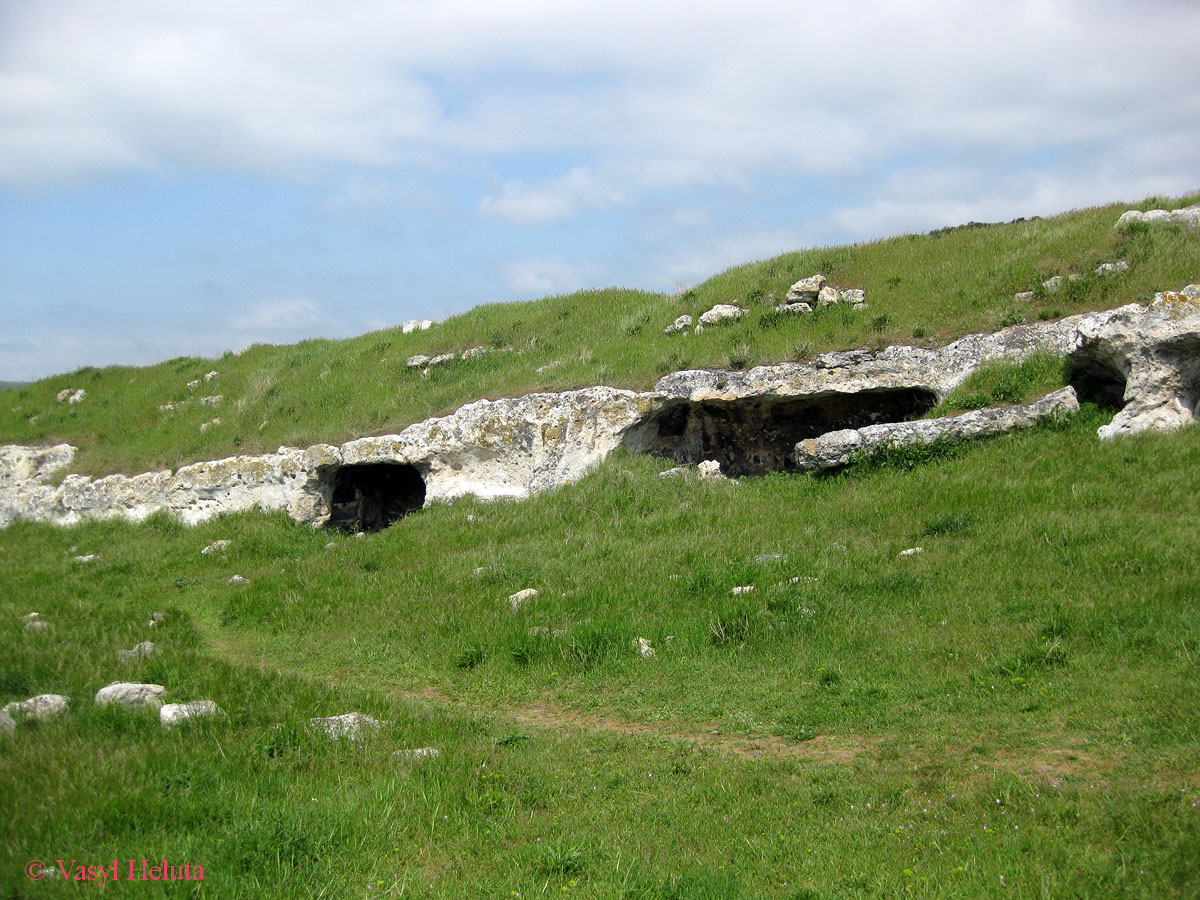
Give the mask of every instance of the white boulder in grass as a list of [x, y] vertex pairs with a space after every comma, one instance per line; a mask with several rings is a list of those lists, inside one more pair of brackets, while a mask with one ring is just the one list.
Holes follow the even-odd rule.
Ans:
[[709, 326], [740, 319], [745, 314], [745, 310], [735, 305], [729, 304], [717, 304], [699, 317], [700, 324]]
[[693, 325], [694, 321], [692, 315], [684, 314], [676, 318], [672, 325], [664, 329], [664, 334], [670, 334], [682, 332]]
[[363, 737], [378, 730], [383, 723], [358, 711], [331, 717], [315, 717], [310, 719], [310, 729], [323, 732], [332, 741], [348, 740], [357, 741]]
[[201, 555], [210, 555], [216, 553], [224, 553], [231, 544], [231, 541], [227, 539], [220, 539], [204, 547], [201, 551]]
[[820, 273], [797, 281], [789, 288], [785, 300], [785, 304], [803, 303], [814, 304], [821, 290], [825, 285], [826, 278]]
[[197, 700], [184, 703], [165, 704], [160, 708], [159, 713], [160, 722], [164, 728], [171, 728], [189, 720], [225, 716], [225, 714], [213, 700]]
[[0, 711], [0, 735], [10, 735], [15, 733], [16, 723], [13, 718], [3, 711]]
[[161, 684], [115, 682], [97, 691], [95, 703], [101, 706], [118, 705], [134, 708], [148, 707], [156, 709], [162, 707], [162, 699], [165, 689]]
[[918, 555], [924, 552], [924, 548], [918, 546], [901, 551], [897, 556], [901, 558], [910, 557]]
[[52, 624], [47, 621], [39, 619], [33, 619], [25, 623], [23, 630], [33, 632], [46, 632], [52, 629]]
[[392, 755], [395, 757], [411, 763], [419, 763], [438, 758], [440, 751], [434, 747], [428, 746], [418, 748], [397, 750]]
[[235, 574], [228, 580], [228, 584], [238, 586], [250, 584], [249, 580], [239, 574]]
[[637, 637], [631, 642], [633, 647], [643, 659], [652, 659], [656, 657], [656, 653], [649, 640], [642, 637]]
[[41, 694], [23, 701], [14, 701], [7, 704], [3, 707], [3, 713], [15, 720], [28, 719], [48, 720], [67, 711], [68, 699], [62, 695], [52, 694]]
[[512, 594], [508, 597], [508, 601], [512, 609], [516, 610], [526, 601], [536, 598], [539, 594], [538, 589], [528, 588]]

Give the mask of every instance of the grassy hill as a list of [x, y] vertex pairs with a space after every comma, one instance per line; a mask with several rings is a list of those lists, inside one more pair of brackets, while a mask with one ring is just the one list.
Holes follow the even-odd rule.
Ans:
[[[482, 305], [423, 332], [403, 334], [398, 327], [343, 341], [313, 340], [289, 346], [260, 345], [216, 359], [182, 358], [145, 368], [84, 369], [0, 394], [0, 443], [69, 442], [81, 447], [75, 470], [87, 474], [136, 473], [205, 459], [389, 433], [474, 400], [602, 384], [644, 390], [666, 372], [692, 367], [726, 366], [740, 368], [787, 359], [803, 359], [825, 350], [904, 343], [935, 345], [970, 332], [1116, 305], [1200, 278], [1200, 242], [1179, 227], [1159, 227], [1119, 235], [1112, 226], [1127, 204], [1117, 204], [1047, 218], [996, 225], [974, 225], [844, 247], [809, 249], [730, 269], [681, 294], [669, 296], [616, 288], [522, 303]], [[778, 316], [772, 309], [795, 280], [817, 272], [844, 286], [865, 288], [870, 307], [860, 313], [836, 307], [810, 316]], [[752, 311], [741, 322], [695, 335], [663, 335], [663, 329], [682, 313], [697, 315], [719, 302], [738, 302]], [[463, 351], [471, 346], [494, 351], [422, 373], [405, 365], [409, 355]], [[1047, 296], [1040, 285], [1051, 274], [1085, 275], [1059, 293]], [[1131, 266], [1122, 276], [1092, 277], [1096, 264], [1119, 259]], [[1148, 198], [1140, 208], [1174, 207], [1200, 199], [1197, 195], [1171, 200]], [[88, 390], [87, 398], [76, 406], [55, 401], [65, 388]], [[1016, 291], [1036, 290], [1032, 303], [1014, 303]], [[196, 401], [211, 394], [223, 397], [215, 408]], [[216, 418], [221, 422], [201, 432], [200, 426]]]
[[[0, 703], [50, 691], [70, 696], [71, 711], [53, 722], [25, 723], [0, 748], [0, 897], [82, 895], [58, 882], [31, 883], [21, 872], [30, 859], [102, 863], [142, 858], [204, 865], [207, 895], [225, 897], [901, 898], [1088, 897], [1194, 898], [1200, 890], [1200, 598], [1197, 429], [1100, 443], [1094, 432], [1112, 413], [1087, 404], [1076, 417], [979, 445], [890, 458], [827, 477], [776, 475], [725, 483], [658, 478], [669, 462], [617, 453], [579, 484], [525, 501], [439, 503], [366, 538], [312, 531], [279, 515], [245, 514], [188, 528], [160, 515], [141, 525], [96, 522], [67, 530], [21, 523], [0, 533]], [[889, 340], [937, 340], [1014, 320], [1108, 306], [1200, 277], [1200, 235], [1172, 230], [1113, 235], [1118, 207], [793, 255], [729, 271], [677, 298], [613, 291], [475, 310], [423, 333], [252, 349], [239, 356], [78, 373], [6, 394], [4, 440], [64, 437], [83, 444], [89, 470], [132, 469], [250, 449], [198, 422], [268, 422], [253, 440], [302, 444], [391, 429], [474, 398], [602, 382], [640, 387], [680, 365], [749, 363]], [[773, 291], [814, 270], [869, 292], [870, 310], [775, 322], [762, 302], [742, 324], [683, 338], [660, 334], [678, 313]], [[94, 691], [116, 678], [164, 684], [170, 700], [215, 699], [230, 718], [164, 731], [153, 714], [95, 708]], [[1120, 256], [1131, 263], [1121, 280], [1082, 279], [1072, 290], [1014, 309], [1012, 292]], [[307, 719], [356, 709], [387, 722], [363, 745], [331, 744], [306, 729]], [[158, 419], [157, 403], [187, 397], [186, 382], [215, 368], [228, 407]], [[404, 369], [403, 355], [478, 344], [514, 347], [422, 376]], [[159, 654], [122, 668], [115, 653], [149, 637]], [[65, 386], [87, 388], [85, 403], [68, 408], [52, 398]], [[55, 628], [25, 633], [18, 617], [35, 610]], [[426, 745], [441, 753], [419, 764], [393, 754]], [[540, 595], [513, 611], [507, 596], [532, 586]], [[153, 888], [123, 880], [106, 888], [133, 897]], [[199, 552], [216, 539], [232, 541], [225, 554]]]

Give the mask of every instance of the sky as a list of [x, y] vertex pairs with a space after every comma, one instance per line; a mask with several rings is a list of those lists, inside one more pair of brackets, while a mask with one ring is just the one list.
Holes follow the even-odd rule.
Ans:
[[846, 243], [976, 221], [997, 221], [1200, 189], [1200, 5], [1192, 0], [1065, 0], [741, 1], [347, 0], [0, 0], [0, 380], [27, 380], [91, 365], [147, 364], [182, 355], [213, 356], [256, 343], [349, 336], [419, 318], [441, 319], [477, 305], [610, 285], [673, 292], [736, 264], [810, 246]]

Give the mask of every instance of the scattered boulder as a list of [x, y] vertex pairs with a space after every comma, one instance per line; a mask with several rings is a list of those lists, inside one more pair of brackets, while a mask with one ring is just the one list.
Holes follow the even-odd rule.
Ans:
[[1093, 272], [1098, 276], [1104, 276], [1123, 272], [1129, 270], [1129, 264], [1125, 260], [1121, 260], [1114, 263], [1108, 262], [1100, 264]]
[[165, 728], [172, 728], [188, 720], [224, 716], [226, 715], [213, 700], [198, 700], [189, 702], [166, 704], [159, 709], [160, 724]]
[[429, 359], [427, 364], [427, 368], [446, 364], [454, 360], [457, 356], [453, 353], [444, 353], [435, 356]]
[[527, 588], [513, 594], [508, 597], [508, 601], [512, 609], [516, 610], [526, 601], [536, 598], [539, 594], [538, 590], [531, 588]]
[[53, 627], [50, 622], [43, 620], [37, 619], [26, 622], [23, 630], [37, 633], [50, 631]]
[[336, 550], [337, 546], [336, 542], [331, 541], [325, 544], [325, 549], [329, 551]]
[[39, 613], [35, 612], [32, 612], [18, 618], [20, 622], [30, 622], [34, 620], [39, 618]]
[[429, 356], [422, 354], [417, 354], [407, 358], [406, 363], [407, 367], [412, 368], [418, 368], [427, 366], [429, 363], [431, 358]]
[[402, 333], [407, 334], [416, 331], [421, 331], [429, 329], [433, 324], [433, 320], [408, 320], [402, 323]]
[[139, 659], [151, 656], [158, 652], [156, 645], [150, 641], [141, 641], [130, 650], [118, 650], [117, 653], [118, 660], [121, 664], [126, 665], [136, 663]]
[[236, 586], [247, 585], [250, 583], [248, 579], [239, 574], [235, 574], [226, 582], [231, 585], [238, 585]]
[[206, 373], [203, 377], [205, 383], [211, 382], [214, 378], [218, 377], [218, 373], [215, 369]]
[[792, 461], [800, 471], [813, 471], [845, 465], [857, 454], [887, 445], [897, 446], [932, 442], [942, 438], [976, 439], [1034, 425], [1040, 418], [1079, 411], [1078, 399], [1073, 388], [1067, 387], [1052, 393], [1029, 405], [982, 409], [955, 416], [934, 419], [872, 425], [857, 429], [843, 429], [799, 442], [794, 447]]
[[85, 554], [73, 557], [72, 561], [78, 564], [85, 564], [91, 562], [96, 558], [97, 554]]
[[165, 688], [157, 684], [115, 682], [97, 691], [94, 702], [100, 706], [119, 705], [131, 708], [151, 707], [156, 709], [162, 706], [162, 698]]
[[823, 308], [838, 303], [840, 299], [840, 294], [836, 289], [828, 285], [821, 287], [817, 295], [816, 302], [816, 308]]
[[746, 585], [742, 586], [736, 586], [730, 590], [730, 595], [745, 595], [754, 592], [756, 586], [752, 585]]
[[667, 478], [680, 477], [686, 476], [689, 471], [689, 468], [685, 466], [678, 466], [663, 471], [659, 473], [659, 477]]
[[66, 712], [68, 704], [68, 699], [62, 695], [52, 694], [43, 694], [21, 701], [14, 701], [7, 704], [3, 707], [3, 713], [15, 720], [29, 719], [46, 720]]
[[310, 728], [322, 732], [332, 741], [348, 740], [358, 741], [367, 735], [378, 730], [383, 723], [371, 717], [359, 712], [352, 712], [331, 717], [315, 717], [310, 719]]
[[86, 389], [72, 389], [68, 388], [61, 391], [55, 396], [58, 403], [66, 402], [70, 405], [76, 405], [86, 398]]
[[903, 558], [915, 556], [924, 552], [924, 548], [919, 546], [901, 551], [898, 555], [898, 558]]
[[460, 356], [461, 360], [467, 360], [480, 357], [485, 354], [485, 349], [482, 347], [473, 347], [463, 350]]
[[673, 324], [664, 329], [664, 334], [670, 334], [684, 332], [694, 324], [694, 320], [691, 315], [685, 314], [676, 318]]
[[795, 303], [786, 303], [775, 306], [775, 311], [784, 314], [802, 314], [812, 312], [812, 306], [806, 302], [797, 302]]
[[840, 292], [838, 302], [843, 303], [849, 303], [855, 310], [867, 307], [864, 289], [848, 289]]
[[631, 643], [633, 647], [643, 659], [652, 659], [656, 657], [656, 652], [648, 640], [640, 636], [633, 639]]
[[398, 750], [393, 753], [393, 757], [398, 758], [411, 763], [421, 763], [427, 760], [432, 760], [438, 758], [440, 752], [437, 748], [430, 746], [411, 749], [404, 749]]
[[1016, 293], [1015, 293], [1013, 298], [1016, 303], [1025, 303], [1032, 302], [1035, 298], [1035, 291], [1021, 291]]
[[1043, 287], [1047, 293], [1053, 294], [1058, 292], [1068, 280], [1072, 282], [1080, 280], [1081, 276], [1077, 274], [1071, 274], [1067, 276], [1059, 275], [1053, 276], [1043, 282]]
[[205, 432], [218, 425], [221, 423], [221, 419], [218, 417], [201, 424], [199, 427], [200, 432]]
[[16, 724], [13, 718], [3, 711], [0, 711], [0, 735], [10, 735], [15, 734]]
[[700, 325], [710, 326], [732, 321], [737, 321], [745, 314], [745, 310], [735, 305], [729, 304], [717, 304], [699, 317]]
[[806, 303], [811, 305], [816, 302], [820, 292], [825, 285], [826, 279], [822, 274], [818, 274], [802, 279], [794, 283], [789, 289], [785, 298], [785, 304]]
[[216, 553], [224, 553], [231, 544], [231, 541], [227, 539], [220, 539], [204, 547], [201, 551], [201, 555], [210, 555]]
[[697, 464], [697, 469], [701, 478], [722, 479], [726, 478], [721, 471], [720, 461], [715, 460], [704, 460]]
[[186, 386], [189, 391], [194, 391], [201, 383], [200, 379], [197, 379], [186, 382]]
[[155, 628], [164, 621], [166, 617], [165, 613], [156, 610], [152, 615], [148, 623], [148, 628]]
[[199, 398], [198, 402], [202, 405], [214, 408], [222, 402], [224, 396], [219, 394]]

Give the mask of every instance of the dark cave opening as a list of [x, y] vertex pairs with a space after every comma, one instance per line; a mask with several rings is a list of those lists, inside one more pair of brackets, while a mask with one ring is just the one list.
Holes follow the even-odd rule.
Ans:
[[1071, 359], [1068, 369], [1067, 383], [1074, 388], [1081, 403], [1092, 403], [1103, 409], [1118, 411], [1125, 405], [1126, 375], [1114, 364], [1091, 358], [1077, 357]]
[[724, 474], [734, 477], [795, 470], [790, 458], [795, 443], [835, 430], [916, 419], [935, 406], [938, 398], [931, 389], [911, 387], [797, 398], [765, 396], [732, 400], [678, 401], [667, 405], [632, 428], [625, 436], [625, 445], [636, 451], [664, 457], [682, 464], [695, 464], [704, 460], [718, 460]]
[[388, 463], [368, 463], [340, 466], [332, 475], [331, 513], [327, 527], [356, 531], [379, 531], [412, 512], [423, 507], [426, 495], [426, 485], [418, 469], [413, 465]]

